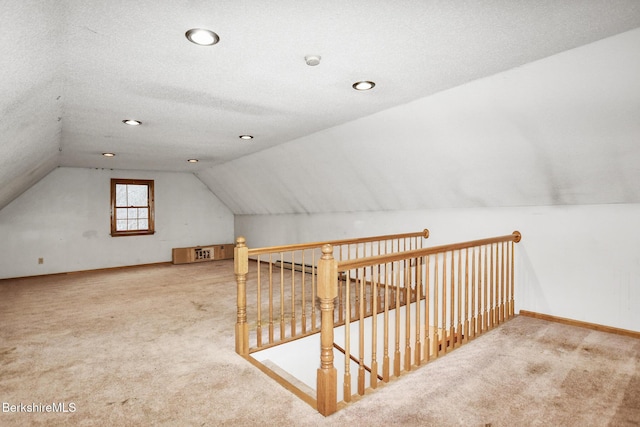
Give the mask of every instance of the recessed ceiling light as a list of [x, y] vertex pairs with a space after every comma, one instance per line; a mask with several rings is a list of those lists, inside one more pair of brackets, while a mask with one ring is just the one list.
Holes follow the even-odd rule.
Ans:
[[358, 91], [364, 91], [369, 90], [375, 87], [375, 83], [371, 81], [360, 81], [355, 83], [351, 86]]
[[254, 138], [252, 135], [241, 135], [238, 137], [244, 140], [250, 140]]
[[198, 28], [188, 30], [185, 34], [186, 38], [193, 43], [203, 46], [209, 46], [218, 43], [220, 39], [218, 35], [212, 31], [204, 29]]
[[142, 122], [138, 120], [130, 119], [126, 119], [122, 121], [125, 124], [132, 126], [136, 126], [141, 125]]
[[200, 160], [196, 159], [188, 159], [187, 162], [192, 163], [196, 163]]
[[106, 152], [101, 154], [105, 157], [114, 157], [115, 155], [115, 153]]

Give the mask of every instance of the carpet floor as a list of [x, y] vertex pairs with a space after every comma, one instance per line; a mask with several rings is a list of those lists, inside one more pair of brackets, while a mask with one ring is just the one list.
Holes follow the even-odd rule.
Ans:
[[519, 316], [449, 354], [395, 380], [326, 418], [234, 352], [235, 290], [232, 260], [189, 265], [161, 265], [0, 281], [0, 426], [76, 425], [81, 426], [218, 426], [222, 425], [313, 426], [640, 426], [640, 340]]

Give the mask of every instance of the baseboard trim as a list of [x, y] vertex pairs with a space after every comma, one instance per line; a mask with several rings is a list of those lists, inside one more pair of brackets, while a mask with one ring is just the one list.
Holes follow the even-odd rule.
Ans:
[[[253, 357], [250, 356], [245, 359], [286, 389], [311, 406], [312, 408], [317, 410], [317, 401], [314, 396], [310, 395], [308, 390], [305, 391], [290, 382], [289, 379], [291, 379], [295, 380], [295, 377], [288, 375], [291, 378], [285, 378]], [[305, 389], [308, 387], [304, 384]], [[281, 373], [285, 373], [285, 371], [281, 371]]]
[[534, 312], [524, 310], [520, 310], [519, 314], [523, 316], [535, 318], [548, 321], [586, 328], [598, 331], [640, 339], [640, 332], [597, 324], [586, 322], [550, 315]]
[[164, 261], [166, 262], [161, 262], [131, 265], [108, 267], [94, 269], [63, 272], [53, 273], [45, 273], [37, 275], [23, 276], [14, 277], [6, 278], [1, 278], [0, 281], [4, 281], [20, 279], [24, 279], [41, 278], [49, 276], [54, 276], [69, 275], [87, 273], [103, 272], [110, 271], [136, 268], [143, 267], [163, 266], [164, 265], [169, 266], [174, 265], [169, 261]]

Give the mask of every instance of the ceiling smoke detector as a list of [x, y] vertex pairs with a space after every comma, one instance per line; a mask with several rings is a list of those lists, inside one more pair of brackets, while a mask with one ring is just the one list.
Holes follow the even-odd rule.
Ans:
[[308, 66], [315, 66], [319, 64], [321, 59], [321, 57], [316, 55], [309, 55], [304, 57], [305, 61]]

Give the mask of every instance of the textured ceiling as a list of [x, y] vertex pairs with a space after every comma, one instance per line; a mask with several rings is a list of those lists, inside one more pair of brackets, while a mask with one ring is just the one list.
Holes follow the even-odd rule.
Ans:
[[199, 172], [198, 176], [237, 214], [264, 214], [403, 210], [472, 207], [629, 203], [640, 203], [640, 52], [640, 28], [634, 30], [392, 108]]
[[[308, 138], [322, 145], [315, 135], [343, 138], [325, 131], [406, 104], [452, 88], [640, 27], [640, 4], [637, 0], [523, 1], [323, 1], [278, 0], [274, 2], [254, 1], [111, 1], [63, 0], [55, 2], [11, 0], [0, 3], [0, 26], [4, 34], [0, 44], [1, 79], [0, 84], [0, 209], [57, 166], [196, 172], [216, 194], [225, 192], [215, 184], [229, 181], [231, 161], [291, 141]], [[220, 196], [237, 213], [323, 211], [317, 200], [264, 208], [247, 201]], [[221, 42], [208, 48], [188, 43], [184, 31], [194, 27], [210, 28], [220, 34]], [[370, 92], [355, 92], [350, 84], [361, 79], [375, 80], [377, 86]], [[303, 60], [308, 53], [322, 56], [320, 66], [308, 67]], [[133, 128], [121, 124], [126, 117], [141, 120], [144, 125]], [[386, 208], [385, 204], [368, 200], [366, 208]], [[543, 176], [548, 165], [542, 161], [534, 171]], [[257, 175], [247, 177], [247, 186], [263, 178]], [[237, 138], [243, 133], [256, 136], [249, 142]], [[101, 152], [116, 152], [116, 158], [102, 158]], [[198, 164], [187, 164], [188, 157], [201, 159]], [[358, 130], [344, 132], [357, 139]], [[284, 159], [289, 153], [281, 149], [277, 151]], [[320, 173], [330, 171], [329, 164]]]

